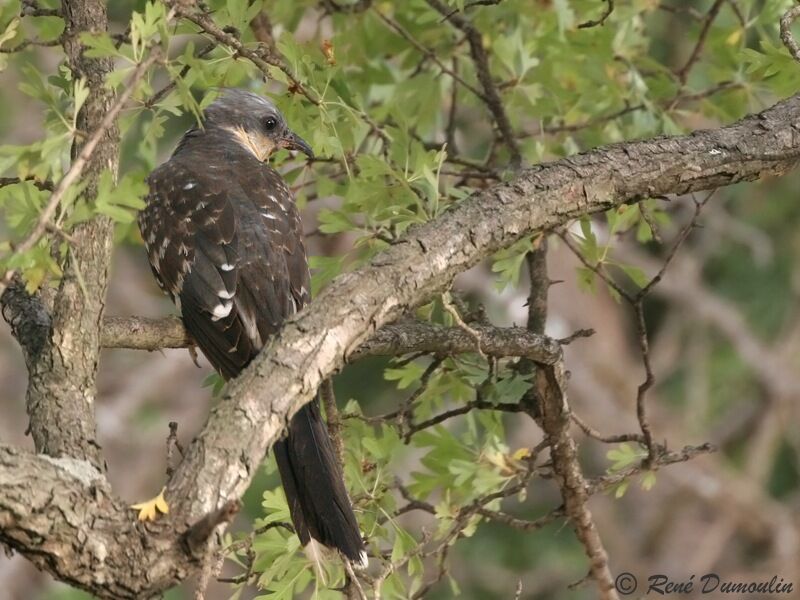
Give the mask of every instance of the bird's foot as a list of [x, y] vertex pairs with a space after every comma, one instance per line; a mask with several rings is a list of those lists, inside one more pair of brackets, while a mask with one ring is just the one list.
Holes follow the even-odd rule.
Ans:
[[159, 514], [169, 514], [169, 506], [164, 497], [165, 488], [162, 488], [159, 494], [153, 499], [140, 503], [132, 505], [130, 508], [138, 511], [138, 521], [155, 521]]

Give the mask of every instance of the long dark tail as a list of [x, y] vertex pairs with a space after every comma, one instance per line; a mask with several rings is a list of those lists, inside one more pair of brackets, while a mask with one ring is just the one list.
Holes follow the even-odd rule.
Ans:
[[328, 547], [334, 548], [356, 565], [366, 566], [367, 559], [363, 540], [345, 487], [342, 473], [325, 424], [321, 418], [318, 398], [302, 408], [291, 420], [287, 437], [274, 445], [275, 454], [295, 529], [304, 547], [313, 538]]

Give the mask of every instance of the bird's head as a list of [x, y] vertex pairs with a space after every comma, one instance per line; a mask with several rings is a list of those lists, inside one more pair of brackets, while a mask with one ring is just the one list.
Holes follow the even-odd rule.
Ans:
[[224, 90], [220, 97], [204, 110], [204, 127], [209, 128], [220, 128], [230, 133], [235, 141], [241, 144], [262, 162], [266, 160], [276, 151], [281, 148], [300, 151], [313, 159], [315, 155], [308, 143], [288, 128], [284, 117], [272, 102], [254, 93], [242, 89], [230, 88]]

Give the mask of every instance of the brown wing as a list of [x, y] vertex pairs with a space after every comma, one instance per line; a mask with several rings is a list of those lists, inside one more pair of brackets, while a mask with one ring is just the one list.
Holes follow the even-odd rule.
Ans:
[[147, 208], [140, 215], [140, 226], [153, 270], [161, 285], [179, 305], [185, 326], [213, 365], [224, 377], [231, 378], [238, 374], [258, 352], [268, 337], [276, 332], [284, 320], [309, 300], [309, 276], [299, 217], [288, 189], [276, 172], [262, 165], [250, 171], [248, 185], [242, 185], [234, 173], [226, 172], [227, 167], [208, 165], [202, 172], [175, 157], [151, 174]]

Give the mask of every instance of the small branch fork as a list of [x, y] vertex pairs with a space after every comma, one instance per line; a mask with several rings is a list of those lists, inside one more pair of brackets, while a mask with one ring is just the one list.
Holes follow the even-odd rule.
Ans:
[[637, 293], [631, 294], [620, 286], [603, 269], [601, 264], [591, 264], [583, 255], [570, 238], [569, 234], [562, 230], [558, 234], [565, 244], [581, 262], [584, 266], [593, 272], [631, 306], [635, 315], [637, 334], [645, 375], [644, 381], [637, 387], [636, 408], [641, 434], [627, 434], [608, 436], [601, 435], [573, 414], [572, 418], [587, 435], [605, 443], [614, 443], [628, 441], [636, 441], [646, 447], [648, 454], [645, 463], [652, 463], [664, 449], [654, 443], [651, 428], [647, 414], [646, 395], [655, 382], [650, 356], [648, 335], [643, 301], [660, 281], [673, 259], [692, 231], [697, 225], [702, 209], [714, 194], [714, 189], [701, 201], [694, 200], [695, 210], [690, 222], [682, 228], [664, 260], [660, 269]]
[[261, 44], [258, 51], [250, 49], [233, 33], [220, 28], [207, 13], [198, 10], [190, 4], [186, 5], [178, 0], [170, 0], [171, 5], [179, 16], [193, 23], [214, 40], [232, 49], [236, 56], [241, 56], [251, 61], [263, 74], [265, 78], [271, 79], [270, 67], [276, 67], [289, 79], [291, 91], [299, 93], [314, 105], [319, 105], [320, 101], [312, 95], [295, 76], [285, 63], [282, 57], [272, 52], [267, 44]]
[[510, 153], [510, 163], [513, 169], [519, 168], [522, 162], [521, 151], [499, 93], [491, 74], [488, 55], [483, 45], [483, 40], [481, 34], [464, 15], [453, 11], [440, 0], [427, 0], [429, 5], [444, 17], [465, 35], [470, 48], [470, 52], [476, 71], [477, 78], [483, 90], [481, 97], [495, 120], [502, 139]]

